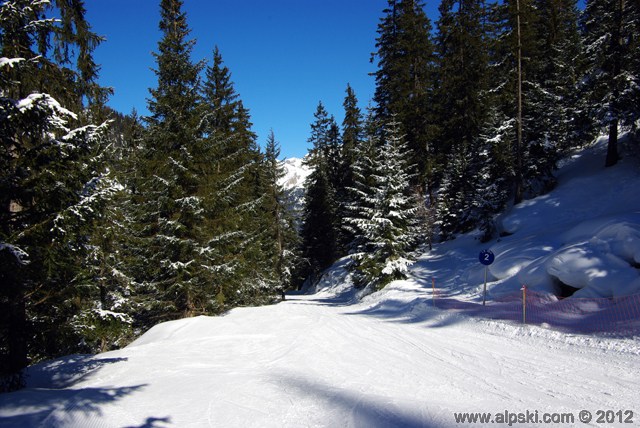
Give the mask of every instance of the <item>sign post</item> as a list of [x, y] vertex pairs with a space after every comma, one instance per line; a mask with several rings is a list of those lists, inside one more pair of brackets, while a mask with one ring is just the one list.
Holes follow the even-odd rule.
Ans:
[[486, 305], [487, 276], [488, 266], [494, 262], [495, 258], [494, 253], [490, 250], [482, 250], [479, 255], [479, 262], [485, 266], [484, 284], [483, 299], [483, 306]]

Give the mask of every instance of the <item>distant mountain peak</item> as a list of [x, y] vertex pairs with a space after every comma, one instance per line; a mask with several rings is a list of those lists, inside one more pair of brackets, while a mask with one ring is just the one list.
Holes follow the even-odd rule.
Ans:
[[304, 159], [298, 158], [289, 158], [282, 161], [283, 166], [285, 170], [285, 176], [280, 180], [280, 184], [288, 191], [295, 189], [300, 189], [304, 187], [304, 183], [311, 171], [304, 163]]

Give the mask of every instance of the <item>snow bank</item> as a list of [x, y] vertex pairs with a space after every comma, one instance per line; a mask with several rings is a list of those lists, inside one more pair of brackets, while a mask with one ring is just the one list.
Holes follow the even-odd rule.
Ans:
[[490, 288], [496, 298], [515, 292], [524, 284], [539, 292], [558, 294], [561, 283], [576, 288], [575, 297], [615, 297], [640, 293], [640, 199], [637, 192], [640, 187], [640, 170], [637, 157], [628, 156], [613, 168], [604, 168], [603, 163], [606, 140], [600, 139], [595, 145], [576, 154], [566, 161], [558, 173], [559, 185], [552, 193], [523, 202], [499, 217], [500, 229], [507, 235], [490, 246], [497, 259], [489, 270], [495, 282]]
[[[550, 257], [547, 263], [547, 273], [565, 284], [581, 290], [573, 294], [577, 297], [616, 297], [640, 293], [640, 272], [638, 268], [640, 264], [640, 213], [612, 219], [606, 219], [588, 222], [588, 229], [584, 225], [580, 225], [566, 234], [565, 239], [576, 242], [562, 248]], [[591, 230], [592, 237], [583, 241], [579, 239], [585, 236], [585, 230]]]

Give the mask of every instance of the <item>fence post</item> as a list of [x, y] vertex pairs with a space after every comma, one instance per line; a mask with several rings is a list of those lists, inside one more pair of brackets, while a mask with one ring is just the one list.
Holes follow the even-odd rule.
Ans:
[[526, 285], [523, 285], [521, 289], [522, 291], [522, 314], [523, 324], [526, 324], [526, 293], [527, 289]]
[[436, 307], [435, 298], [435, 291], [436, 293], [435, 286], [435, 279], [436, 278], [432, 277], [432, 299], [433, 307]]

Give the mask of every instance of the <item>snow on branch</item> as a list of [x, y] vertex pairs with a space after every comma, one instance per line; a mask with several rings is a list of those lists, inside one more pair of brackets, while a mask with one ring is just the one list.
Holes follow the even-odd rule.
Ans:
[[15, 64], [25, 61], [25, 59], [23, 58], [14, 58], [0, 57], [0, 68], [7, 66], [10, 68], [13, 68]]
[[103, 177], [95, 177], [84, 185], [79, 201], [75, 204], [68, 207], [55, 217], [51, 231], [63, 235], [68, 234], [64, 226], [70, 222], [78, 222], [83, 223], [99, 215], [95, 211], [98, 205], [106, 202], [112, 199], [117, 192], [124, 190], [124, 186], [116, 180], [110, 179], [106, 179]]
[[21, 114], [25, 114], [34, 110], [48, 110], [52, 113], [48, 119], [48, 123], [53, 126], [59, 128], [64, 128], [67, 122], [64, 118], [67, 117], [77, 120], [77, 115], [69, 110], [61, 106], [60, 103], [48, 94], [44, 93], [34, 93], [18, 101], [15, 106], [16, 108]]
[[76, 139], [80, 136], [84, 136], [89, 143], [93, 143], [107, 130], [112, 120], [103, 122], [101, 125], [88, 125], [77, 128], [70, 131], [64, 136], [63, 135], [62, 140], [67, 141]]
[[6, 251], [14, 257], [15, 261], [17, 261], [19, 265], [26, 265], [30, 263], [28, 259], [29, 255], [25, 251], [18, 247], [4, 242], [0, 242], [0, 253]]

